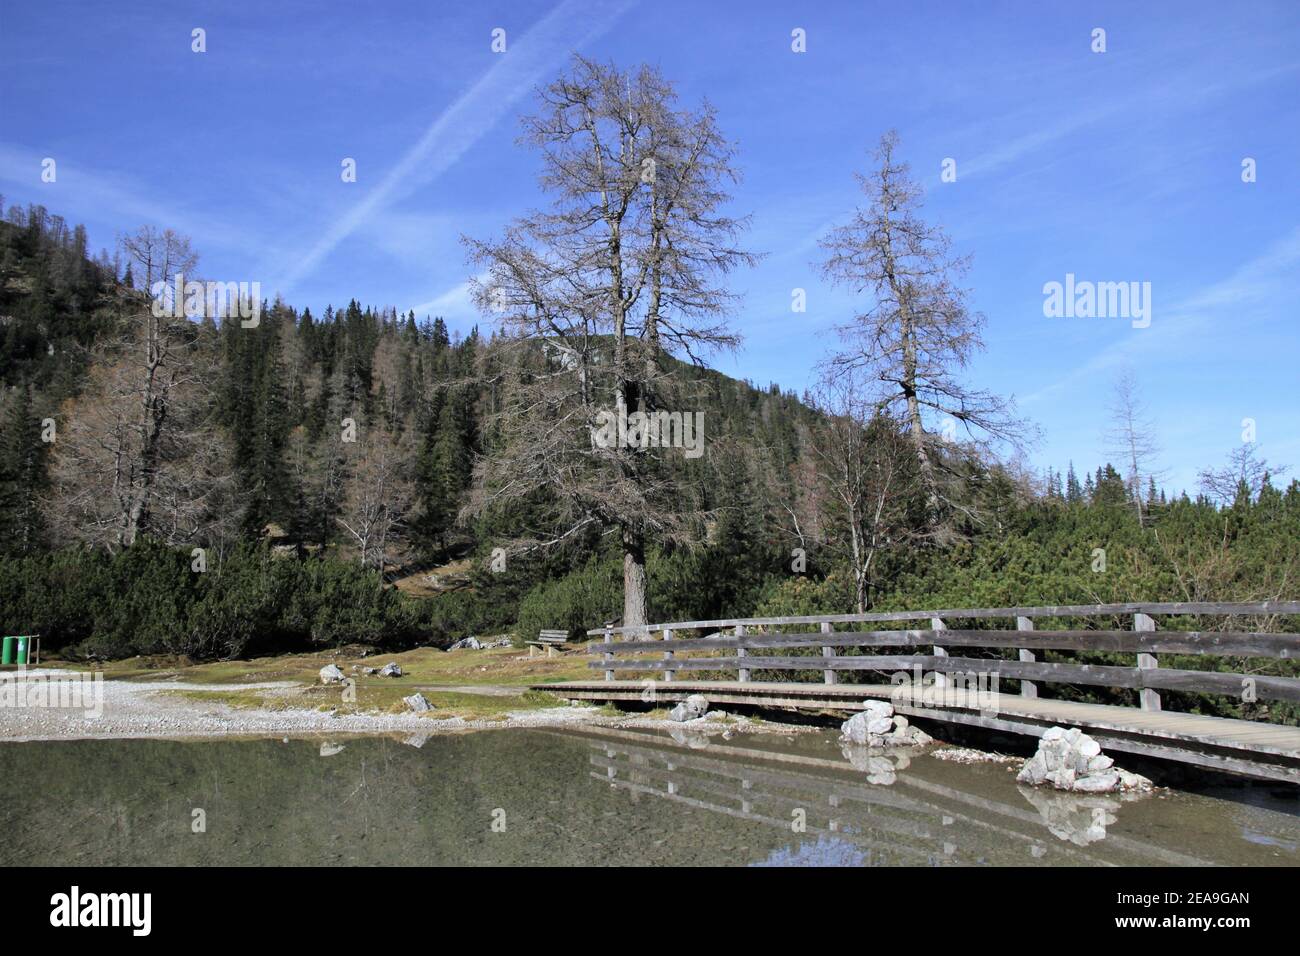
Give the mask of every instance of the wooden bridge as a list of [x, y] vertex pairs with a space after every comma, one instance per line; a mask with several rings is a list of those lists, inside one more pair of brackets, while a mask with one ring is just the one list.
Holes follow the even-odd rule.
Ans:
[[[712, 704], [815, 711], [860, 711], [866, 698], [886, 698], [905, 716], [1037, 737], [1054, 725], [1081, 727], [1109, 751], [1177, 761], [1229, 773], [1300, 784], [1300, 728], [1291, 722], [1232, 719], [1164, 709], [1161, 691], [1174, 692], [1192, 708], [1203, 695], [1225, 695], [1246, 702], [1300, 702], [1300, 678], [1249, 673], [1252, 660], [1300, 658], [1300, 634], [1274, 631], [1279, 616], [1300, 615], [1300, 601], [1240, 603], [1147, 603], [941, 610], [692, 621], [592, 630], [592, 668], [605, 671], [603, 680], [537, 685], [541, 689], [575, 700], [669, 702], [702, 693]], [[1039, 696], [1040, 685], [1092, 686], [1130, 692], [1138, 706], [1093, 703]], [[1161, 667], [1158, 654], [1204, 657], [1232, 671]], [[1068, 657], [1089, 651], [1137, 655], [1133, 666], [1092, 664]], [[841, 683], [841, 675], [888, 674], [890, 683]], [[1209, 618], [1216, 630], [1178, 630], [1171, 627]], [[1044, 620], [1073, 624], [1073, 628], [1039, 629]], [[857, 654], [863, 647], [896, 649], [890, 654]], [[1016, 681], [1018, 693], [1003, 693], [1001, 680]], [[1127, 629], [1097, 627], [1128, 619]], [[898, 626], [919, 621], [929, 624], [923, 629]], [[891, 628], [864, 629], [863, 625], [895, 625]], [[1244, 622], [1253, 629], [1227, 630]], [[703, 679], [680, 679], [683, 672]], [[1015, 629], [995, 625], [1015, 621]]]

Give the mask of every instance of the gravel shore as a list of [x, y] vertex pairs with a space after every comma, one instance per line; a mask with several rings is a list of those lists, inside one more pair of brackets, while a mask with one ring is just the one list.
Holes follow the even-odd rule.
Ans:
[[[417, 714], [338, 714], [306, 708], [275, 709], [235, 708], [220, 702], [195, 699], [168, 692], [227, 692], [257, 689], [290, 693], [301, 686], [290, 682], [208, 684], [168, 681], [145, 683], [103, 680], [100, 713], [80, 707], [16, 706], [8, 700], [0, 709], [0, 741], [148, 738], [207, 738], [237, 736], [284, 736], [399, 733], [429, 735], [508, 727], [548, 727], [590, 725], [680, 730], [684, 725], [661, 719], [632, 716], [613, 716], [592, 706], [565, 706], [507, 713], [507, 720], [469, 720], [459, 717], [422, 716]], [[706, 719], [691, 722], [694, 729], [709, 733], [743, 732], [757, 729], [747, 721], [727, 724]], [[0, 681], [14, 681], [11, 691], [21, 691], [24, 681], [56, 674], [65, 680], [74, 672], [31, 669], [24, 675], [2, 675]], [[765, 730], [778, 730], [776, 725], [764, 725]]]

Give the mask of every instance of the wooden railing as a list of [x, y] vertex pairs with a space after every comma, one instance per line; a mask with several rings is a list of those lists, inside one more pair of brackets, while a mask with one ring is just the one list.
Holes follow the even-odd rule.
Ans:
[[[1159, 667], [1158, 653], [1253, 658], [1300, 659], [1300, 634], [1250, 630], [1158, 630], [1157, 616], [1265, 617], [1300, 614], [1300, 601], [1239, 603], [1143, 603], [937, 610], [712, 620], [594, 629], [587, 634], [605, 639], [592, 650], [599, 658], [588, 666], [604, 670], [607, 682], [619, 671], [660, 674], [670, 682], [681, 671], [736, 671], [740, 682], [750, 681], [753, 670], [792, 672], [821, 670], [824, 683], [835, 684], [840, 671], [898, 672], [917, 668], [937, 675], [981, 673], [1020, 681], [1022, 696], [1037, 697], [1038, 682], [1100, 686], [1136, 690], [1143, 710], [1160, 710], [1160, 690], [1230, 695], [1242, 699], [1300, 702], [1300, 678]], [[1047, 650], [1136, 653], [1136, 667], [1039, 661], [1036, 651]], [[1035, 619], [1116, 617], [1132, 617], [1131, 629], [1035, 630]], [[948, 627], [948, 621], [1014, 619], [1015, 629], [964, 629]], [[1017, 659], [952, 656], [951, 648], [1016, 649]], [[929, 648], [931, 652], [881, 655], [836, 653], [846, 648]], [[926, 629], [859, 629], [856, 624], [927, 621]], [[771, 655], [770, 650], [819, 649], [820, 655]], [[817, 633], [787, 632], [781, 627], [818, 626]], [[683, 631], [713, 630], [704, 637], [683, 637]], [[662, 659], [645, 658], [644, 654], [662, 652]], [[689, 656], [723, 651], [723, 656]]]

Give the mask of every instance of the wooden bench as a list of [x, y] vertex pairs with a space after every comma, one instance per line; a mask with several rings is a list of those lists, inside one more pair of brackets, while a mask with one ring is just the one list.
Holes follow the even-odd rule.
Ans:
[[547, 657], [554, 657], [557, 649], [563, 650], [564, 646], [568, 643], [568, 632], [564, 630], [540, 630], [537, 641], [527, 641], [530, 657], [537, 656], [544, 648]]

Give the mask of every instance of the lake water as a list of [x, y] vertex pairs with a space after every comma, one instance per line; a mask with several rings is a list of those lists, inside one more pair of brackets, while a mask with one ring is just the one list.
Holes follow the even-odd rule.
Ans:
[[961, 765], [932, 757], [845, 755], [832, 733], [705, 740], [626, 730], [543, 731], [511, 729], [405, 741], [393, 738], [194, 741], [80, 741], [0, 744], [0, 863], [48, 865], [143, 864], [558, 864], [917, 865], [1300, 864], [1300, 804], [1293, 788], [1258, 786], [1202, 794], [1176, 792], [1136, 799], [1072, 796], [1018, 787], [1006, 764]]

